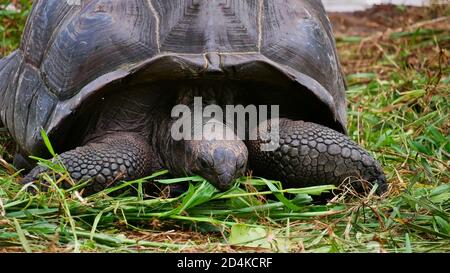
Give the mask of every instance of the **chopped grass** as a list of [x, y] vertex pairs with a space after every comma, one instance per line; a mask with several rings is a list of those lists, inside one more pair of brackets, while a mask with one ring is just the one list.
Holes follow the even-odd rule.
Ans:
[[[388, 30], [366, 36], [337, 36], [342, 64], [348, 80], [349, 130], [351, 138], [372, 152], [384, 167], [390, 184], [390, 191], [382, 197], [373, 194], [374, 189], [366, 196], [357, 195], [350, 189], [346, 189], [327, 204], [313, 202], [313, 196], [334, 190], [333, 185], [298, 189], [283, 189], [282, 183], [255, 177], [242, 177], [234, 188], [222, 194], [200, 177], [164, 179], [165, 172], [155, 174], [151, 177], [125, 183], [84, 198], [79, 186], [68, 189], [59, 188], [61, 180], [67, 179], [62, 168], [52, 162], [40, 159], [40, 163], [62, 174], [60, 179], [48, 174], [45, 178], [50, 184], [49, 192], [31, 195], [17, 183], [20, 175], [10, 164], [14, 146], [5, 129], [1, 130], [0, 167], [0, 252], [238, 252], [450, 252], [450, 200], [449, 161], [450, 147], [449, 124], [449, 93], [450, 71], [449, 64], [450, 32], [447, 24], [441, 24], [450, 13], [448, 6], [430, 8], [440, 9], [438, 18], [425, 18], [415, 26]], [[0, 7], [0, 54], [7, 54], [17, 47], [29, 7], [28, 1], [17, 1], [24, 8], [17, 11], [6, 11]], [[161, 196], [146, 197], [143, 190], [155, 178], [160, 186], [186, 182], [191, 183], [188, 191], [176, 198]], [[426, 14], [433, 14], [428, 8]]]

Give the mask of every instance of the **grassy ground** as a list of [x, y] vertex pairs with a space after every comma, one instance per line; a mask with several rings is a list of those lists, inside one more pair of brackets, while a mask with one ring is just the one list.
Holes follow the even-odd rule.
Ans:
[[[22, 251], [33, 252], [134, 252], [138, 251], [197, 252], [238, 252], [449, 252], [450, 248], [449, 95], [450, 10], [448, 5], [426, 9], [395, 8], [395, 13], [406, 20], [380, 20], [378, 13], [368, 17], [365, 28], [360, 16], [351, 17], [331, 16], [336, 25], [337, 39], [343, 67], [348, 78], [349, 132], [353, 139], [374, 153], [384, 166], [390, 185], [390, 191], [381, 197], [370, 194], [364, 197], [347, 190], [326, 204], [317, 204], [311, 201], [311, 196], [332, 189], [328, 186], [302, 189], [282, 189], [278, 182], [243, 177], [236, 187], [225, 193], [220, 193], [200, 178], [189, 178], [192, 182], [189, 191], [178, 198], [134, 196], [110, 194], [120, 189], [110, 189], [90, 197], [82, 197], [76, 189], [63, 190], [54, 185], [49, 193], [32, 196], [22, 191], [16, 182], [20, 175], [9, 164], [14, 147], [5, 130], [1, 130], [0, 167], [0, 252]], [[27, 1], [18, 1], [25, 7], [19, 12], [0, 9], [0, 54], [7, 54], [17, 47], [28, 8]], [[140, 192], [147, 179], [124, 184], [118, 187], [134, 187]], [[187, 179], [162, 180], [160, 184], [177, 183]], [[386, 9], [385, 18], [393, 18]], [[413, 26], [407, 21], [413, 17]], [[275, 192], [275, 198], [266, 198]]]

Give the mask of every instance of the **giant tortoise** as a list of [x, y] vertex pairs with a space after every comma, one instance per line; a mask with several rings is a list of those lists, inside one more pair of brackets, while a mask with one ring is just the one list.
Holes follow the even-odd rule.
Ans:
[[[276, 179], [291, 187], [325, 184], [339, 184], [345, 181], [367, 181], [385, 190], [386, 180], [380, 164], [362, 148], [347, 137], [345, 83], [338, 58], [331, 25], [321, 2], [317, 0], [286, 0], [280, 1], [258, 0], [84, 0], [78, 1], [36, 0], [25, 28], [20, 48], [0, 61], [0, 117], [19, 147], [15, 163], [23, 167], [29, 156], [50, 157], [40, 133], [42, 128], [46, 131], [62, 163], [74, 181], [89, 181], [86, 193], [96, 192], [116, 182], [141, 178], [157, 170], [166, 169], [174, 176], [198, 175], [203, 177], [221, 190], [229, 189], [235, 179], [251, 171], [253, 175]], [[176, 105], [192, 106], [196, 97], [202, 97], [202, 105], [256, 105], [279, 105], [277, 149], [265, 151], [260, 146], [273, 140], [258, 135], [258, 139], [173, 139], [171, 130], [180, 117], [174, 117], [172, 111]], [[24, 182], [35, 182], [47, 169], [38, 165], [24, 178]], [[212, 119], [202, 119], [200, 126], [206, 126]], [[236, 127], [223, 124], [235, 133]]]

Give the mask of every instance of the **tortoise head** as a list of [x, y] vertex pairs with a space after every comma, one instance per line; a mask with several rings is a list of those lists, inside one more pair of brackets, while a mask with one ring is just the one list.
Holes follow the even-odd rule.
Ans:
[[[172, 172], [181, 175], [198, 175], [206, 179], [218, 189], [223, 191], [229, 189], [233, 184], [234, 180], [244, 175], [247, 167], [248, 155], [248, 151], [244, 142], [238, 138], [230, 128], [225, 125], [210, 120], [203, 125], [203, 129], [207, 128], [207, 125], [215, 124], [226, 131], [216, 130], [213, 132], [208, 132], [208, 130], [203, 130], [203, 137], [198, 140], [183, 140], [174, 142], [172, 148], [172, 155], [169, 157], [171, 161]], [[227, 132], [228, 136], [233, 136], [229, 139], [223, 137], [222, 132]]]
[[247, 166], [248, 152], [244, 142], [238, 140], [234, 141], [221, 140], [219, 141], [209, 141], [205, 140], [195, 141], [196, 140], [186, 142], [187, 149], [192, 156], [191, 160], [186, 166], [192, 174], [199, 175], [207, 180], [220, 190], [226, 190], [230, 188], [235, 180], [236, 179], [244, 175]]

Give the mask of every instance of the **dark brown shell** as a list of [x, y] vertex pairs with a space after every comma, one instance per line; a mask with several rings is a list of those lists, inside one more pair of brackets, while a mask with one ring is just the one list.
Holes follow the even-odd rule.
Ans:
[[283, 78], [308, 88], [332, 114], [333, 118], [345, 133], [346, 124], [345, 84], [342, 76], [330, 23], [321, 2], [316, 0], [219, 0], [215, 1], [185, 0], [81, 0], [81, 5], [68, 5], [66, 0], [37, 0], [34, 5], [25, 29], [20, 49], [0, 61], [0, 117], [24, 152], [31, 154], [40, 154], [43, 148], [39, 131], [42, 126], [54, 139], [57, 131], [69, 116], [73, 116], [85, 101], [107, 85], [132, 75], [134, 79], [157, 80], [163, 79], [220, 77], [239, 79], [256, 79], [277, 80]]

